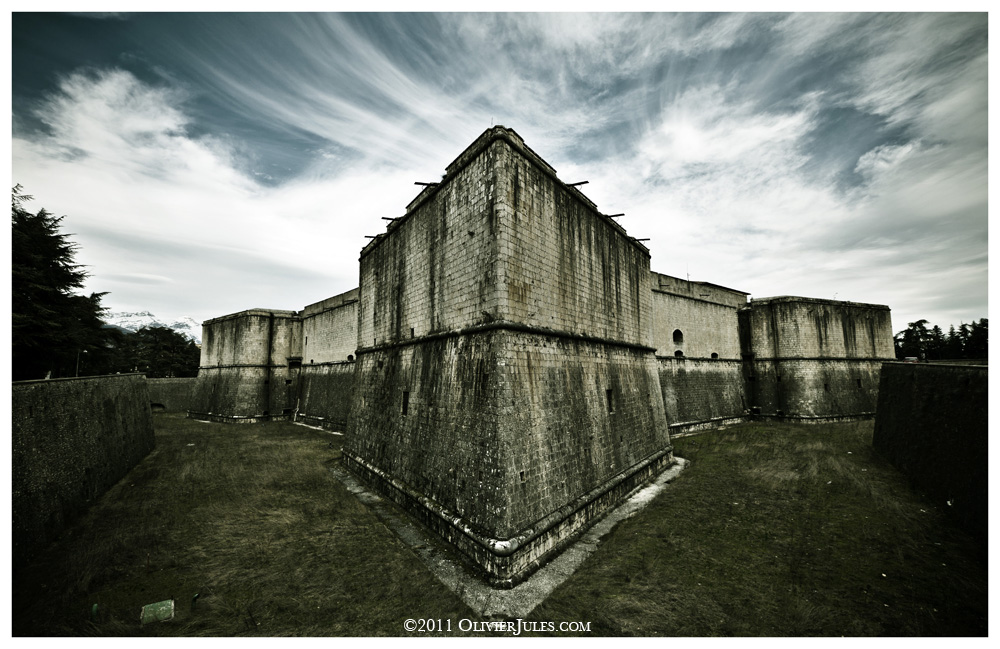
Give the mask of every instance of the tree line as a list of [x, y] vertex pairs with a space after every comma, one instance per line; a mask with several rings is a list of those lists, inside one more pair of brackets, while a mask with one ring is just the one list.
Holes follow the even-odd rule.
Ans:
[[78, 247], [60, 230], [63, 217], [55, 217], [44, 209], [32, 214], [23, 205], [33, 198], [21, 192], [21, 185], [16, 185], [12, 192], [12, 380], [55, 378], [135, 372], [143, 372], [151, 378], [196, 376], [200, 358], [200, 350], [194, 342], [169, 328], [153, 327], [130, 333], [106, 326], [102, 319], [106, 310], [100, 302], [107, 293], [76, 294], [89, 275], [74, 261]]
[[988, 358], [988, 319], [984, 318], [970, 324], [962, 323], [957, 328], [952, 324], [946, 334], [937, 324], [928, 328], [929, 322], [923, 319], [908, 324], [908, 328], [894, 335], [896, 359], [913, 358], [924, 360], [958, 360], [962, 359], [979, 360]]

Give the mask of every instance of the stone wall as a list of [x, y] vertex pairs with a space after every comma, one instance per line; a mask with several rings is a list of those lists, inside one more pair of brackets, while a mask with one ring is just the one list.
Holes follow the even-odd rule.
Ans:
[[14, 382], [12, 393], [12, 465], [13, 555], [16, 566], [59, 534], [70, 521], [118, 481], [155, 447], [147, 380], [141, 373], [85, 378]]
[[344, 452], [346, 464], [452, 540], [498, 584], [511, 585], [627, 490], [672, 460], [653, 350], [648, 344], [651, 295], [648, 252], [576, 190], [567, 186], [511, 130], [491, 129], [458, 158], [439, 185], [423, 190], [399, 220], [362, 252], [358, 350], [355, 394]]
[[736, 360], [740, 358], [740, 341], [738, 333], [738, 309], [746, 306], [746, 293], [697, 282], [689, 282], [657, 273], [652, 273], [652, 341], [659, 357], [672, 357], [681, 356], [695, 358]]
[[354, 289], [347, 292], [305, 307], [301, 313], [302, 327], [302, 361], [304, 365], [352, 360], [358, 344], [358, 333], [357, 329], [358, 313], [357, 307], [359, 290]]
[[883, 361], [859, 359], [789, 359], [783, 360], [755, 361], [747, 366], [747, 391], [754, 410], [753, 414], [789, 420], [822, 420], [826, 421], [874, 417], [876, 410], [880, 371]]
[[953, 515], [960, 524], [985, 541], [987, 537], [988, 510], [988, 371], [986, 366], [897, 363], [883, 364], [872, 445], [922, 490], [926, 491], [939, 507]]
[[484, 323], [500, 318], [495, 263], [498, 252], [498, 222], [493, 200], [496, 182], [491, 154], [487, 153], [471, 161], [452, 181], [421, 193], [408, 209], [408, 215], [391, 223], [387, 234], [380, 235], [362, 251], [360, 269], [358, 349], [373, 348]]
[[153, 411], [178, 412], [185, 412], [191, 409], [195, 386], [197, 378], [191, 377], [189, 378], [147, 378], [147, 382], [149, 393], [150, 404]]
[[351, 402], [355, 371], [355, 362], [341, 361], [318, 364], [303, 365], [299, 375], [298, 398], [295, 409], [295, 420], [301, 422], [331, 430], [342, 431], [346, 429]]
[[555, 177], [555, 172], [518, 140], [494, 142], [489, 154], [495, 156], [495, 173], [497, 180], [496, 209], [502, 219], [498, 235], [500, 248], [497, 264], [502, 319], [530, 326], [602, 339], [650, 346], [651, 299], [648, 249], [628, 236], [617, 222], [600, 214], [595, 205], [576, 189], [565, 185]]
[[774, 297], [751, 300], [751, 317], [748, 323], [749, 345], [756, 359], [823, 358], [858, 358], [892, 360], [894, 353], [890, 312], [887, 306], [799, 297]]
[[738, 312], [747, 405], [753, 414], [799, 421], [824, 421], [873, 417], [875, 412], [881, 363], [892, 359], [894, 351], [889, 310], [886, 306], [796, 297], [753, 299], [749, 307]]
[[745, 417], [747, 410], [743, 386], [742, 363], [737, 360], [720, 360], [667, 357], [657, 357], [659, 372], [659, 382], [671, 434], [708, 428], [725, 423], [736, 423]]
[[202, 355], [190, 415], [195, 418], [217, 421], [252, 422], [291, 417], [297, 397], [297, 381], [301, 358], [301, 320], [296, 312], [256, 309], [204, 321]]

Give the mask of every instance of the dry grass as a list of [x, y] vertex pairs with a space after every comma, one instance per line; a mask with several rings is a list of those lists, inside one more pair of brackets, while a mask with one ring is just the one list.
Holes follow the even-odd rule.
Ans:
[[[468, 609], [434, 579], [402, 544], [330, 474], [326, 467], [340, 457], [338, 437], [286, 423], [240, 426], [202, 423], [167, 414], [157, 414], [157, 449], [97, 503], [84, 518], [15, 578], [14, 635], [377, 635], [400, 632], [404, 617], [469, 617]], [[177, 618], [171, 622], [139, 626], [141, 605], [172, 598], [177, 601]], [[96, 602], [98, 617], [92, 624], [88, 613]]]
[[[899, 474], [872, 452], [870, 422], [821, 426], [745, 425], [676, 440], [676, 454], [692, 461], [687, 471], [642, 512], [618, 525], [582, 567], [530, 616], [532, 620], [591, 622], [591, 635], [833, 635], [982, 635], [986, 633], [986, 568], [981, 549], [910, 488]], [[157, 449], [107, 494], [73, 528], [14, 577], [13, 631], [15, 635], [301, 635], [406, 635], [401, 624], [407, 618], [477, 619], [458, 598], [436, 581], [408, 549], [326, 470], [339, 456], [339, 437], [288, 424], [241, 426], [198, 423], [175, 415], [157, 414]], [[139, 626], [141, 605], [172, 598], [178, 602], [176, 620]], [[90, 622], [89, 611], [97, 603], [97, 619]]]
[[909, 487], [904, 478], [871, 448], [872, 422], [823, 425], [744, 425], [675, 440], [675, 454], [692, 461], [685, 473], [639, 515], [622, 523], [581, 569], [534, 612], [537, 616], [558, 618], [568, 615], [599, 621], [600, 632], [610, 635], [869, 636], [900, 635], [985, 635], [987, 630], [987, 575], [983, 548]]

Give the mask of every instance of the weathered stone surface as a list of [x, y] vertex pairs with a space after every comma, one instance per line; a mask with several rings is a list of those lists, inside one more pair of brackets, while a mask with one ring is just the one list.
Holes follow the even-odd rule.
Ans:
[[298, 378], [298, 391], [294, 414], [294, 420], [331, 430], [343, 431], [346, 427], [351, 405], [351, 398], [354, 384], [355, 364], [351, 361], [338, 361], [303, 365]]
[[186, 412], [191, 409], [194, 392], [197, 380], [194, 376], [187, 378], [147, 378], [147, 382], [151, 407], [153, 411], [176, 412]]
[[348, 465], [456, 544], [498, 584], [513, 584], [597, 516], [673, 460], [649, 333], [650, 299], [648, 252], [575, 190], [562, 184], [511, 130], [496, 127], [475, 142], [437, 187], [424, 191], [407, 214], [362, 252], [357, 383], [345, 450]]
[[985, 541], [988, 527], [988, 369], [984, 366], [931, 364], [886, 363], [882, 369], [873, 437], [873, 446], [917, 485], [931, 495], [935, 503], [954, 517], [965, 528]]
[[17, 382], [12, 385], [12, 533], [14, 566], [18, 565], [38, 547], [54, 539], [74, 517], [119, 480], [155, 447], [147, 380], [140, 374]]
[[878, 377], [882, 362], [894, 358], [889, 308], [885, 306], [797, 297], [777, 297], [751, 301], [750, 307], [740, 311], [740, 336], [743, 349], [746, 401], [756, 415], [806, 421], [825, 421], [874, 415], [878, 390]]

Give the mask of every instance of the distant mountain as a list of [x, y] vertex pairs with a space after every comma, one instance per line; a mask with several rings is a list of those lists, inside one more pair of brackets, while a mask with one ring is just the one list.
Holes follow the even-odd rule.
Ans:
[[184, 316], [172, 322], [163, 322], [147, 310], [142, 312], [110, 312], [106, 314], [104, 319], [105, 325], [127, 332], [133, 333], [144, 327], [164, 327], [172, 329], [192, 340], [197, 344], [201, 345], [201, 323], [189, 317]]

